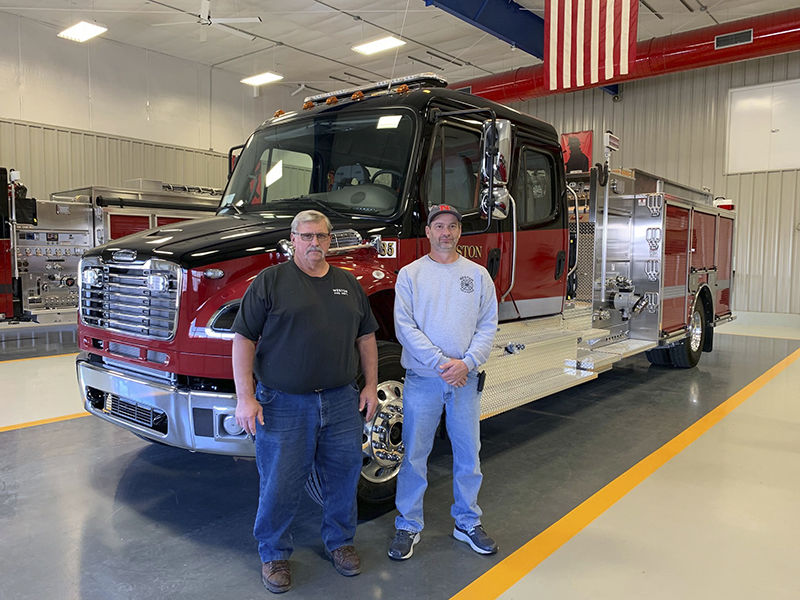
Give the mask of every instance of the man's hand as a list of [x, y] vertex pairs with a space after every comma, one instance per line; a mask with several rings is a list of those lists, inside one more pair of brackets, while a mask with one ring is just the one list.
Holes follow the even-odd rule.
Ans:
[[263, 427], [264, 423], [263, 414], [263, 409], [260, 403], [252, 396], [242, 396], [237, 398], [237, 403], [235, 411], [235, 418], [238, 425], [243, 428], [246, 433], [255, 437], [256, 429], [256, 419]]
[[363, 411], [366, 406], [367, 410], [365, 418], [367, 422], [371, 421], [377, 411], [378, 405], [377, 388], [372, 386], [365, 386], [362, 390], [360, 394], [359, 411]]
[[440, 375], [445, 382], [456, 387], [463, 387], [466, 383], [469, 369], [465, 363], [459, 359], [450, 359], [446, 362], [438, 367], [442, 371]]
[[371, 420], [374, 416], [378, 406], [377, 388], [378, 378], [378, 354], [376, 338], [374, 333], [369, 333], [357, 338], [356, 344], [360, 357], [362, 370], [364, 374], [365, 384], [360, 394], [359, 407], [359, 411], [367, 409], [366, 418], [367, 421]]

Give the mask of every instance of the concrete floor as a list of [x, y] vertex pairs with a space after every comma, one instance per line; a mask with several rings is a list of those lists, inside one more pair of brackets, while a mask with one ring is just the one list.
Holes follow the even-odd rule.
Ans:
[[[622, 362], [599, 379], [482, 422], [484, 487], [480, 499], [486, 528], [501, 544], [498, 556], [480, 556], [450, 537], [451, 459], [446, 443], [437, 443], [431, 460], [425, 531], [411, 561], [395, 564], [384, 554], [393, 532], [393, 512], [378, 512], [360, 523], [356, 540], [363, 562], [363, 574], [354, 578], [341, 578], [324, 558], [319, 537], [319, 509], [308, 499], [295, 527], [296, 551], [292, 558], [295, 586], [286, 598], [493, 598], [678, 598], [748, 597], [795, 598], [796, 580], [786, 568], [798, 530], [797, 504], [800, 487], [796, 455], [800, 447], [795, 391], [800, 383], [800, 363], [791, 363], [707, 433], [608, 508], [597, 502], [608, 486], [676, 440], [686, 430], [800, 347], [800, 340], [718, 334], [714, 353], [704, 354], [699, 367], [687, 371], [652, 367], [640, 356]], [[74, 356], [68, 355], [0, 363], [0, 532], [0, 599], [261, 598], [271, 596], [259, 582], [260, 565], [251, 533], [257, 490], [257, 475], [253, 461], [190, 453], [147, 443], [91, 416], [26, 427], [23, 423], [75, 413]], [[576, 506], [588, 525], [568, 521]], [[554, 539], [551, 526], [563, 531]]]
[[797, 459], [800, 436], [800, 408], [796, 392], [800, 377], [800, 361], [794, 361], [701, 437], [622, 498], [500, 596], [503, 600], [589, 598], [596, 600], [625, 598], [672, 599], [796, 599], [800, 594], [794, 555], [800, 524], [797, 508], [800, 497], [800, 463]]

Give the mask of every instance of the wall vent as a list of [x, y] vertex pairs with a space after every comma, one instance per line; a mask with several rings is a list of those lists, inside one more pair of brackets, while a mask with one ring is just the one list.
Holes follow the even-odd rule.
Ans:
[[746, 30], [715, 36], [715, 50], [717, 50], [734, 46], [749, 44], [753, 42], [753, 29]]

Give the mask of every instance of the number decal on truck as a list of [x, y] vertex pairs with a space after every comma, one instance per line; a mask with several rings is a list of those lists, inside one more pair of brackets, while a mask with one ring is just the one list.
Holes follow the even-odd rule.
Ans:
[[396, 249], [397, 241], [381, 241], [380, 246], [379, 258], [396, 258]]

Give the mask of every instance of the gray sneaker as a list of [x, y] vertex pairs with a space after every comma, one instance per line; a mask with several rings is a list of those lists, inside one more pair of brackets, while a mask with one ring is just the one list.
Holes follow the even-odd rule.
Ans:
[[453, 531], [453, 537], [458, 540], [467, 543], [476, 552], [482, 554], [493, 554], [498, 551], [498, 547], [495, 541], [484, 531], [480, 524], [467, 531], [460, 528], [456, 525]]
[[394, 560], [405, 560], [411, 557], [413, 553], [413, 546], [417, 544], [420, 540], [420, 533], [401, 529], [397, 529], [394, 537], [388, 549], [388, 556]]

